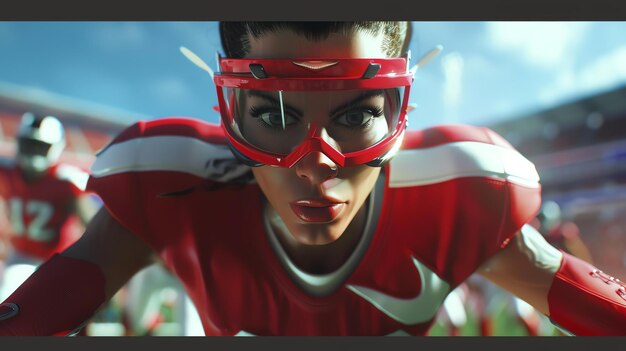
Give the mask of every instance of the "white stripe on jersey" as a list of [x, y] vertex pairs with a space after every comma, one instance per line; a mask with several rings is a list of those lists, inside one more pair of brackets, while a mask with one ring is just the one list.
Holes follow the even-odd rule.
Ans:
[[226, 145], [218, 145], [209, 143], [196, 138], [180, 136], [152, 136], [132, 139], [111, 145], [98, 156], [92, 167], [91, 173], [93, 177], [103, 177], [126, 172], [141, 171], [177, 171], [192, 174], [203, 178], [207, 178], [216, 171], [210, 167], [211, 160], [230, 161], [235, 160], [233, 155]]
[[444, 144], [428, 148], [418, 149], [400, 150], [390, 162], [390, 187], [405, 187], [432, 184], [463, 177], [487, 177], [505, 179], [523, 186], [534, 188], [539, 187], [539, 176], [534, 165], [518, 152], [516, 150], [496, 145], [479, 142], [464, 141]]
[[[480, 176], [506, 179], [527, 187], [538, 187], [539, 176], [533, 164], [516, 150], [486, 143], [465, 141], [445, 144], [429, 148], [419, 149], [400, 150], [390, 162], [390, 187], [405, 187], [432, 184], [462, 177]], [[179, 136], [153, 136], [132, 139], [111, 145], [98, 156], [92, 167], [91, 174], [96, 178], [127, 172], [140, 171], [179, 171], [210, 179], [226, 181], [248, 171], [249, 167], [238, 164], [228, 146], [209, 143], [196, 138]], [[225, 162], [221, 166], [214, 161]]]

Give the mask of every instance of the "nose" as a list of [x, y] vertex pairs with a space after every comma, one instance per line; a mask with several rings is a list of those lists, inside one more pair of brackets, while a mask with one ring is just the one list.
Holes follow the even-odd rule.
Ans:
[[295, 165], [295, 169], [298, 176], [309, 181], [313, 184], [320, 184], [327, 180], [337, 177], [338, 173], [338, 166], [329, 158], [321, 152], [312, 152], [304, 157]]

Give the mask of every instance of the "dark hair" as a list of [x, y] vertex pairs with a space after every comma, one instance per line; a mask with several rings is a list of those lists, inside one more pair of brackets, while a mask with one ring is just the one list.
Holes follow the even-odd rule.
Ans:
[[351, 34], [360, 31], [373, 34], [384, 33], [384, 38], [382, 48], [388, 57], [396, 57], [406, 54], [411, 37], [412, 29], [410, 22], [374, 21], [365, 21], [361, 22], [220, 22], [219, 27], [222, 48], [225, 55], [230, 58], [240, 58], [245, 57], [249, 50], [249, 37], [258, 38], [265, 34], [285, 30], [289, 30], [310, 40], [317, 41], [326, 39], [330, 34], [339, 33]]

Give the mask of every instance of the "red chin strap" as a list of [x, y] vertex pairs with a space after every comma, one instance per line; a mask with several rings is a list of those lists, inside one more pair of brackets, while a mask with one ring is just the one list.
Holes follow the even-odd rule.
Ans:
[[103, 273], [97, 265], [80, 259], [71, 258], [56, 254], [52, 258], [43, 264], [10, 296], [0, 306], [0, 336], [66, 336], [78, 330], [84, 322], [91, 318], [94, 314], [105, 301], [105, 278]]
[[556, 325], [575, 335], [626, 335], [626, 289], [620, 281], [604, 273], [585, 261], [563, 252], [563, 261], [560, 268], [557, 272], [548, 295], [548, 299], [550, 318]]

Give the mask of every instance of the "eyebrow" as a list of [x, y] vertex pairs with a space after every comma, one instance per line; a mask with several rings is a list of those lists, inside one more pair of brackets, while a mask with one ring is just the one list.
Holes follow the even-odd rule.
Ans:
[[[280, 106], [280, 101], [276, 98], [271, 95], [268, 94], [263, 92], [254, 90], [250, 90], [249, 92], [248, 90], [248, 96], [251, 96], [261, 98], [270, 102], [276, 105]], [[301, 117], [302, 116], [304, 115], [302, 111], [294, 107], [287, 104], [283, 104], [285, 111], [288, 111]]]
[[[337, 114], [338, 112], [348, 108], [372, 97], [379, 96], [384, 97], [384, 90], [377, 89], [375, 90], [368, 90], [364, 92], [352, 100], [337, 107], [332, 110], [330, 114], [331, 116]], [[261, 98], [270, 102], [276, 105], [280, 106], [280, 101], [271, 95], [268, 94], [261, 91], [253, 90], [249, 90], [247, 95]], [[302, 116], [305, 114], [300, 110], [287, 104], [283, 104], [285, 110], [298, 115], [298, 116]]]
[[338, 113], [338, 112], [348, 108], [372, 97], [379, 96], [380, 96], [384, 98], [384, 91], [380, 89], [376, 89], [378, 90], [368, 90], [364, 92], [363, 93], [352, 100], [332, 110], [330, 115], [332, 116]]

